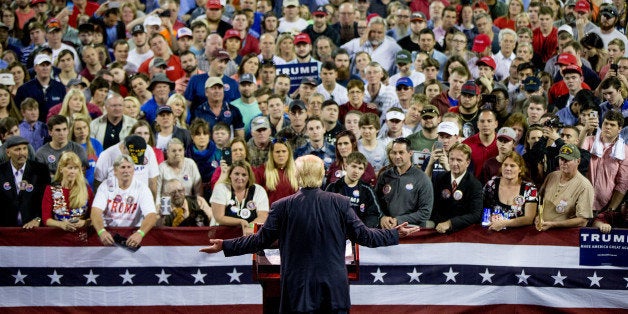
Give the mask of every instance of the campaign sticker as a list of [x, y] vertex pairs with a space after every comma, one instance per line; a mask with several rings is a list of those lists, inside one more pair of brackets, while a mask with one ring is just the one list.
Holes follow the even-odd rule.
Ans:
[[334, 175], [336, 175], [334, 176], [338, 178], [342, 177], [343, 173], [343, 171], [341, 170], [336, 170]]
[[3, 188], [8, 191], [9, 190], [11, 189], [11, 186], [9, 182], [5, 182], [3, 185]]
[[449, 199], [451, 197], [451, 193], [449, 189], [444, 189], [443, 191], [442, 189], [441, 195], [443, 199]]
[[28, 184], [28, 182], [24, 180], [20, 182], [19, 185], [19, 189], [21, 190], [25, 190]]
[[359, 207], [361, 212], [364, 212], [365, 210], [365, 204], [363, 203], [359, 205], [361, 206]]
[[251, 210], [255, 210], [256, 209], [256, 205], [254, 201], [249, 201], [248, 203], [247, 201], [246, 207]]
[[245, 208], [244, 208], [240, 210], [238, 214], [241, 218], [246, 219], [250, 218], [251, 214], [251, 211], [249, 209]]
[[217, 168], [219, 165], [218, 161], [215, 160], [211, 162], [211, 165], [213, 168]]
[[460, 190], [456, 190], [453, 194], [453, 198], [456, 200], [461, 200], [463, 196], [463, 194]]
[[227, 110], [228, 111], [224, 111], [223, 116], [226, 118], [230, 118], [232, 114], [231, 115], [231, 111]]
[[323, 160], [325, 164], [330, 164], [332, 161], [333, 160], [329, 157], [325, 157]]
[[231, 88], [229, 84], [224, 84], [224, 85], [223, 87], [225, 92], [226, 92], [230, 91]]
[[116, 195], [114, 198], [114, 202], [118, 203], [122, 202], [122, 196], [120, 195]]
[[515, 205], [519, 206], [523, 205], [525, 201], [523, 196], [519, 195], [514, 198]]
[[359, 197], [360, 195], [360, 194], [359, 190], [354, 190], [353, 192], [353, 196], [355, 197]]
[[185, 181], [188, 181], [189, 179], [189, 177], [186, 173], [183, 177], [184, 182]]
[[387, 184], [383, 187], [383, 193], [386, 194], [390, 193], [391, 191], [391, 186]]
[[48, 162], [50, 163], [54, 163], [56, 161], [56, 157], [53, 155], [49, 155], [47, 158]]
[[32, 184], [28, 184], [25, 189], [27, 193], [28, 192], [32, 192], [34, 188]]
[[132, 196], [128, 196], [126, 202], [128, 204], [132, 204], [134, 201], [134, 197]]
[[413, 189], [413, 184], [411, 183], [409, 183], [405, 185], [405, 188], [409, 191]]

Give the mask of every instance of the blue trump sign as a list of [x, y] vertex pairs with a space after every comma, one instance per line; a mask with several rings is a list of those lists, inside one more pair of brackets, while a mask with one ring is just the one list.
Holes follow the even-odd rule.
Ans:
[[609, 234], [605, 234], [596, 229], [584, 228], [580, 230], [580, 265], [597, 266], [613, 266], [628, 267], [628, 229], [613, 229]]
[[310, 77], [314, 78], [318, 78], [319, 74], [318, 63], [314, 62], [309, 62], [307, 63], [296, 63], [290, 64], [276, 65], [276, 71], [277, 75], [284, 74], [290, 76], [291, 84], [290, 93], [293, 93], [299, 86], [302, 80]]

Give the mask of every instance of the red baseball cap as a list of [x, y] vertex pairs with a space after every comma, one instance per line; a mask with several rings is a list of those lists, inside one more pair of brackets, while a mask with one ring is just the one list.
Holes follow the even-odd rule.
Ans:
[[478, 34], [474, 39], [472, 50], [474, 52], [479, 53], [483, 52], [486, 48], [492, 45], [491, 39], [485, 34]]
[[211, 9], [219, 9], [223, 7], [220, 0], [208, 0], [206, 6], [206, 8]]
[[482, 1], [478, 1], [473, 7], [473, 9], [480, 8], [484, 9], [484, 11], [488, 13], [489, 12], [489, 8], [487, 4], [486, 3]]
[[578, 0], [576, 3], [574, 10], [574, 11], [579, 12], [590, 12], [590, 5], [588, 1], [584, 0]]
[[562, 69], [562, 75], [564, 76], [565, 74], [572, 73], [576, 73], [580, 75], [581, 76], [583, 76], [582, 68], [577, 65], [567, 65], [566, 67]]
[[496, 64], [493, 58], [488, 56], [487, 56], [480, 58], [476, 63], [476, 65], [485, 65], [491, 67], [494, 71], [496, 68]]
[[301, 33], [296, 36], [295, 37], [293, 42], [295, 46], [296, 45], [299, 43], [304, 43], [311, 44], [311, 40], [308, 34], [302, 33]]
[[577, 57], [569, 53], [563, 53], [559, 55], [557, 59], [556, 64], [561, 65], [577, 65]]
[[223, 39], [224, 40], [226, 40], [230, 38], [237, 38], [241, 40], [240, 32], [234, 29], [231, 29], [227, 30]]

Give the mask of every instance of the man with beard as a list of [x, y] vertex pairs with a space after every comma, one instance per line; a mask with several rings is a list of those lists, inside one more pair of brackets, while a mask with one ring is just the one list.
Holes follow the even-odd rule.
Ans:
[[347, 87], [348, 82], [351, 80], [357, 79], [359, 80], [360, 78], [350, 72], [350, 57], [348, 52], [345, 49], [339, 48], [334, 51], [332, 56], [337, 69], [338, 75], [336, 82], [342, 86]]
[[255, 90], [257, 89], [256, 80], [253, 74], [245, 73], [240, 76], [238, 87], [241, 97], [231, 102], [232, 105], [239, 109], [242, 116], [245, 127], [245, 133], [247, 137], [251, 135], [251, 120], [262, 113], [259, 108], [258, 103], [254, 95]]
[[391, 72], [394, 66], [394, 58], [390, 58], [402, 49], [392, 38], [386, 36], [385, 33], [387, 26], [386, 21], [380, 17], [373, 17], [368, 24], [366, 32], [366, 40], [363, 38], [356, 38], [341, 46], [345, 49], [354, 57], [357, 52], [366, 51], [371, 57], [372, 61], [378, 62], [387, 72]]
[[[619, 14], [615, 6], [609, 4], [600, 10], [600, 28], [594, 32], [598, 34], [603, 40], [605, 49], [607, 49], [610, 41], [616, 38], [621, 39], [626, 47], [628, 47], [628, 40], [625, 35], [616, 29], [615, 26], [617, 23]], [[628, 57], [628, 51], [624, 53], [624, 57]]]
[[438, 137], [437, 127], [441, 121], [438, 109], [434, 105], [426, 104], [421, 111], [421, 121], [422, 129], [415, 133], [414, 133], [407, 137], [410, 142], [410, 148], [414, 151], [413, 156], [413, 164], [423, 169], [424, 162], [430, 157], [432, 148]]
[[223, 38], [227, 30], [233, 28], [230, 24], [226, 22], [221, 19], [224, 11], [224, 6], [222, 5], [220, 0], [208, 0], [206, 6], [206, 17], [208, 24], [210, 33], [218, 33]]
[[[355, 8], [355, 4], [351, 2], [344, 2], [339, 6], [338, 11], [339, 17], [337, 23], [331, 25], [331, 29], [333, 29], [336, 34], [339, 34], [339, 40], [335, 41], [342, 45], [346, 43], [355, 38], [359, 37], [357, 24], [355, 20], [356, 19]], [[368, 1], [366, 1], [368, 7]]]
[[554, 22], [554, 27], [558, 28], [565, 24], [570, 25], [571, 25], [575, 22], [576, 18], [574, 8], [575, 10], [576, 1], [574, 0], [569, 0], [567, 1], [566, 1], [563, 7], [563, 17], [560, 19]]
[[304, 29], [303, 32], [308, 35], [311, 41], [316, 41], [317, 38], [322, 35], [329, 37], [332, 41], [337, 42], [339, 41], [339, 32], [335, 31], [332, 27], [328, 26], [327, 22], [327, 18], [328, 14], [324, 6], [320, 6], [312, 13], [312, 17], [313, 23]]
[[320, 35], [314, 43], [314, 47], [313, 56], [322, 62], [333, 61], [332, 54], [336, 47], [329, 37]]
[[574, 40], [577, 41], [585, 36], [585, 34], [599, 30], [599, 27], [597, 26], [591, 21], [593, 13], [590, 6], [589, 2], [586, 0], [578, 0], [575, 5], [574, 12], [575, 10], [576, 16], [575, 21], [568, 26], [572, 26], [572, 32]]
[[162, 209], [160, 214], [161, 218], [159, 225], [172, 227], [208, 226], [212, 217], [212, 213], [211, 208], [205, 199], [201, 196], [186, 196], [184, 187], [178, 179], [171, 179], [165, 182], [164, 189], [162, 195], [171, 197], [171, 212], [167, 213]]
[[297, 148], [303, 146], [307, 144], [308, 137], [305, 133], [305, 129], [306, 119], [308, 118], [307, 109], [305, 103], [301, 100], [296, 99], [292, 102], [289, 107], [288, 115], [290, 120], [290, 125], [285, 127], [280, 131], [276, 133], [276, 138], [287, 138], [291, 146]]
[[379, 175], [377, 184], [375, 189], [382, 212], [380, 223], [382, 229], [391, 229], [405, 222], [425, 227], [432, 211], [433, 199], [434, 196], [431, 182], [425, 173], [417, 167], [412, 166], [411, 158], [412, 154], [410, 146], [410, 141], [403, 137], [393, 140], [391, 148], [388, 156], [394, 166], [385, 170]]
[[28, 21], [35, 16], [35, 12], [30, 6], [30, 1], [26, 0], [18, 0], [14, 3], [16, 3], [17, 7], [15, 11], [17, 17], [18, 23], [17, 27], [21, 30], [23, 29], [27, 21]]
[[188, 51], [183, 52], [180, 56], [182, 67], [185, 73], [185, 75], [179, 79], [175, 81], [175, 92], [180, 94], [184, 93], [190, 79], [194, 75], [201, 74], [205, 72], [198, 70], [196, 55], [192, 51], [188, 50]]
[[410, 35], [410, 15], [411, 13], [410, 8], [404, 5], [400, 5], [395, 13], [397, 20], [397, 25], [393, 28], [387, 31], [386, 35], [398, 40], [409, 35]]
[[419, 41], [419, 36], [421, 31], [427, 27], [427, 22], [425, 16], [422, 12], [413, 12], [411, 16], [410, 23], [410, 33], [409, 35], [398, 40], [398, 44], [404, 49], [408, 51], [416, 51], [420, 50]]
[[305, 34], [306, 33], [302, 33], [297, 35], [294, 39], [295, 51], [297, 57], [295, 61], [289, 63], [308, 63], [310, 62], [317, 63], [317, 67], [320, 69], [322, 64], [321, 62], [313, 58], [311, 54], [312, 48], [311, 41], [309, 35]]
[[128, 56], [127, 61], [135, 65], [141, 65], [145, 61], [153, 57], [154, 53], [153, 52], [148, 45], [147, 34], [142, 24], [138, 24], [133, 27], [131, 32], [132, 36], [132, 40], [135, 46], [131, 51], [130, 49]]
[[152, 125], [157, 115], [157, 110], [159, 107], [166, 106], [166, 104], [174, 87], [174, 83], [168, 79], [166, 75], [162, 73], [154, 74], [148, 89], [152, 92], [153, 96], [154, 97], [147, 102], [140, 108], [141, 112], [144, 116], [144, 119]]
[[257, 116], [250, 122], [251, 136], [247, 143], [248, 151], [248, 158], [252, 167], [256, 167], [266, 163], [271, 145], [271, 127], [268, 118], [263, 116]]
[[479, 110], [480, 90], [474, 81], [467, 81], [462, 87], [459, 100], [459, 105], [455, 107], [450, 108], [449, 111], [459, 113], [462, 124], [462, 133], [465, 138], [467, 138], [477, 133], [478, 112]]

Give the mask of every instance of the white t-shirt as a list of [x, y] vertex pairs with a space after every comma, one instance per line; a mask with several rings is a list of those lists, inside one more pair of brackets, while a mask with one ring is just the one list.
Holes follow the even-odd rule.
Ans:
[[[222, 204], [223, 205], [228, 206], [228, 204], [231, 200], [232, 196], [230, 187], [223, 183], [217, 183], [215, 186], [210, 199], [210, 203]], [[269, 202], [267, 194], [263, 187], [255, 183], [255, 190], [254, 195], [252, 200], [255, 204], [257, 211], [269, 212]], [[235, 202], [234, 206], [241, 209], [247, 206], [244, 202], [240, 203]], [[217, 224], [212, 217], [212, 225], [217, 225]]]
[[142, 54], [138, 54], [137, 49], [131, 49], [129, 53], [126, 61], [135, 65], [140, 65], [145, 61], [154, 56], [154, 55], [153, 51], [149, 49], [146, 53]]
[[[105, 182], [107, 178], [114, 178], [113, 165], [116, 158], [122, 154], [118, 143], [108, 148], [100, 155], [96, 164], [94, 175], [95, 180], [101, 182]], [[134, 178], [149, 186], [149, 179], [159, 176], [159, 170], [157, 160], [151, 146], [147, 145], [144, 157], [144, 165], [135, 165], [135, 171]]]
[[284, 33], [288, 32], [293, 34], [297, 34], [303, 31], [308, 25], [307, 21], [299, 17], [296, 21], [292, 22], [287, 21], [287, 20], [283, 17], [279, 19], [278, 32], [280, 33]]
[[103, 220], [106, 227], [139, 227], [144, 217], [151, 213], [156, 213], [155, 204], [150, 190], [147, 185], [134, 178], [129, 187], [125, 190], [121, 189], [118, 185], [117, 179], [108, 180], [99, 186], [93, 202], [92, 206], [103, 210]]

